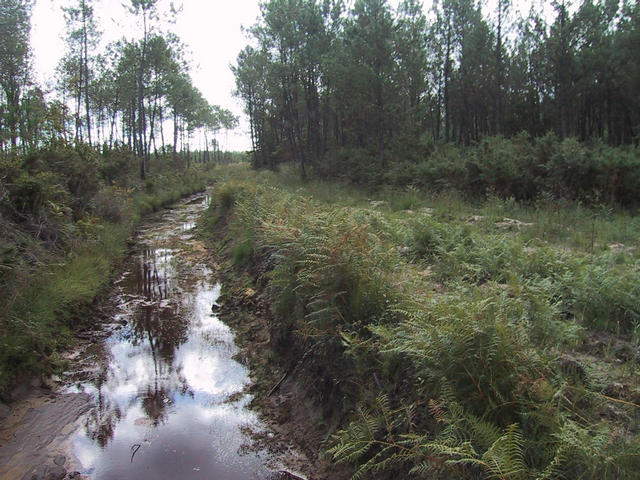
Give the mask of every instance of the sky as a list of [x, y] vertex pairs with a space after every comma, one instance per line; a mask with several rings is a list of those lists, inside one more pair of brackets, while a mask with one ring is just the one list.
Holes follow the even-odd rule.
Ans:
[[[238, 53], [249, 42], [241, 27], [248, 27], [255, 23], [259, 15], [258, 0], [182, 0], [183, 8], [177, 17], [175, 25], [167, 26], [171, 31], [178, 35], [187, 46], [193, 68], [191, 73], [194, 84], [211, 104], [216, 104], [228, 109], [241, 118], [240, 128], [219, 138], [226, 150], [248, 150], [250, 146], [247, 121], [240, 100], [234, 97], [235, 81], [229, 66], [234, 63]], [[56, 67], [65, 50], [64, 36], [65, 24], [61, 7], [70, 4], [69, 0], [36, 0], [32, 14], [32, 45], [34, 62], [38, 83], [47, 89], [52, 89]], [[95, 13], [105, 44], [123, 37], [131, 38], [139, 30], [132, 15], [126, 9], [121, 0], [95, 0]], [[169, 12], [169, 0], [160, 0], [160, 12]]]

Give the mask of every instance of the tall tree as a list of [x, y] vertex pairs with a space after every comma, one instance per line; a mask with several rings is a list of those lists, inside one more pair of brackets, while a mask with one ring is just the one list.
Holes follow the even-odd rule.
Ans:
[[393, 123], [392, 118], [395, 112], [392, 105], [396, 100], [397, 87], [393, 82], [394, 60], [393, 50], [394, 44], [394, 25], [390, 9], [386, 0], [357, 0], [354, 5], [350, 20], [345, 25], [345, 40], [352, 67], [347, 70], [347, 80], [360, 94], [353, 98], [357, 100], [357, 104], [351, 104], [351, 113], [356, 120], [357, 134], [361, 142], [372, 140], [376, 146], [380, 168], [384, 170], [387, 166], [385, 150], [388, 133]]
[[573, 23], [568, 11], [568, 3], [564, 0], [554, 1], [553, 6], [557, 13], [557, 17], [551, 28], [548, 43], [548, 54], [554, 74], [555, 99], [558, 110], [558, 115], [560, 126], [560, 133], [562, 138], [569, 136], [570, 123], [570, 110], [572, 106], [572, 86], [574, 79], [574, 48]]
[[496, 43], [495, 48], [496, 64], [495, 69], [496, 75], [495, 84], [495, 133], [499, 135], [503, 133], [504, 114], [503, 109], [504, 68], [504, 47], [503, 42], [506, 16], [512, 0], [497, 0], [496, 5]]
[[15, 152], [18, 146], [20, 118], [20, 104], [23, 91], [29, 82], [30, 62], [30, 17], [32, 5], [32, 0], [2, 0], [0, 4], [0, 61], [0, 86], [4, 94], [4, 101], [5, 105], [3, 121], [9, 134], [11, 150]]
[[138, 96], [137, 101], [138, 115], [137, 136], [134, 140], [137, 146], [136, 150], [141, 159], [140, 166], [140, 175], [143, 180], [149, 168], [150, 155], [149, 146], [147, 140], [147, 129], [145, 105], [146, 86], [145, 83], [145, 75], [147, 68], [147, 55], [148, 41], [150, 30], [150, 21], [157, 17], [157, 0], [131, 0], [130, 11], [131, 13], [139, 16], [142, 22], [143, 35], [141, 41], [139, 57], [137, 85], [137, 90]]
[[91, 146], [92, 142], [92, 135], [91, 114], [90, 110], [91, 100], [90, 86], [92, 81], [93, 69], [93, 59], [89, 54], [89, 50], [94, 51], [100, 36], [94, 16], [93, 0], [77, 0], [73, 6], [63, 8], [67, 25], [67, 35], [66, 39], [68, 50], [59, 71], [63, 74], [66, 87], [72, 90], [76, 103], [76, 140], [83, 140], [82, 129], [81, 108], [85, 109], [85, 122], [87, 134], [86, 140]]
[[400, 118], [404, 118], [406, 123], [404, 127], [412, 136], [419, 137], [423, 131], [425, 114], [424, 107], [424, 97], [427, 91], [427, 81], [428, 55], [426, 46], [427, 26], [427, 21], [423, 11], [422, 3], [418, 0], [404, 0], [400, 5], [395, 32], [395, 54], [397, 61], [395, 81], [400, 89], [399, 93], [401, 97], [402, 107], [402, 113]]

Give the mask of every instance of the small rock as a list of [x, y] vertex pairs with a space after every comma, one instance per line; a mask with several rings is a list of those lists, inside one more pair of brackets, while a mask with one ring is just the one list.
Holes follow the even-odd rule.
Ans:
[[277, 480], [307, 480], [307, 477], [304, 476], [300, 473], [291, 471], [291, 470], [284, 468], [282, 468], [282, 469], [278, 471], [278, 475]]
[[472, 215], [468, 217], [467, 216], [466, 222], [472, 224], [472, 223], [476, 223], [481, 221], [484, 220], [485, 217], [481, 215]]
[[618, 253], [622, 253], [629, 252], [635, 250], [635, 247], [631, 246], [627, 246], [621, 243], [611, 243], [613, 244], [609, 244], [609, 249], [614, 252]]
[[636, 348], [629, 344], [620, 342], [614, 346], [614, 353], [617, 359], [623, 361], [629, 361], [638, 356], [638, 352]]
[[2, 421], [8, 417], [11, 412], [11, 408], [4, 404], [5, 403], [0, 402], [0, 421]]
[[496, 222], [495, 224], [497, 227], [509, 230], [510, 229], [519, 229], [525, 227], [533, 226], [533, 223], [522, 222], [522, 221], [516, 219], [504, 218], [502, 222]]
[[56, 465], [40, 465], [31, 475], [30, 480], [63, 480], [67, 473], [66, 469], [60, 466]]
[[558, 360], [558, 365], [565, 375], [576, 377], [584, 382], [586, 380], [587, 376], [583, 366], [578, 359], [573, 356], [569, 354], [562, 354]]
[[625, 398], [629, 394], [629, 390], [627, 386], [618, 382], [612, 382], [605, 387], [604, 392], [607, 396], [619, 399]]
[[75, 479], [80, 478], [81, 474], [79, 471], [76, 471], [69, 473], [68, 476], [69, 479]]
[[66, 462], [66, 457], [63, 455], [56, 455], [53, 460], [54, 464], [58, 466], [64, 466], [64, 465]]
[[45, 475], [44, 480], [62, 480], [66, 477], [67, 473], [66, 469], [58, 465], [55, 465], [47, 467]]
[[423, 277], [431, 277], [433, 273], [432, 268], [433, 267], [429, 266], [428, 267], [418, 273], [418, 275], [422, 276]]

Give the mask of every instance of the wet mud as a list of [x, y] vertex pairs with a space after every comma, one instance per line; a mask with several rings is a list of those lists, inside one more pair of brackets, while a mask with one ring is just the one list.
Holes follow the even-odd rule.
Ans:
[[252, 399], [246, 388], [250, 381], [248, 368], [236, 360], [238, 352], [233, 333], [218, 314], [221, 286], [208, 264], [214, 264], [195, 235], [195, 221], [207, 205], [210, 197], [202, 194], [190, 198], [152, 219], [139, 230], [126, 268], [102, 308], [104, 315], [96, 315], [96, 328], [79, 336], [79, 348], [67, 355], [69, 370], [50, 384], [52, 390], [24, 405], [22, 417], [3, 423], [0, 451], [0, 477], [10, 479], [32, 478], [149, 479], [192, 479], [214, 478], [218, 480], [305, 478], [285, 473], [280, 459], [266, 449], [256, 447], [255, 438], [268, 436], [269, 432], [248, 405]]

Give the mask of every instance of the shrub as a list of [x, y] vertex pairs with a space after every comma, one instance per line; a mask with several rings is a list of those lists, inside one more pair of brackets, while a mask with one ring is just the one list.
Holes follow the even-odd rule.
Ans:
[[452, 145], [438, 145], [433, 152], [427, 159], [423, 161], [416, 166], [416, 184], [421, 187], [428, 187], [436, 191], [455, 189], [461, 192], [467, 191], [468, 181], [468, 172], [466, 166], [462, 149]]
[[97, 152], [86, 145], [80, 145], [74, 148], [65, 144], [57, 144], [36, 152], [26, 159], [25, 164], [30, 171], [45, 171], [49, 170], [57, 174], [72, 197], [71, 206], [74, 212], [74, 218], [78, 219], [83, 215], [93, 197], [100, 187], [99, 168], [99, 156]]
[[130, 219], [130, 213], [127, 207], [126, 191], [115, 187], [104, 187], [94, 196], [92, 204], [93, 206], [93, 213], [97, 216], [113, 223], [122, 223]]
[[640, 265], [622, 268], [616, 266], [608, 255], [604, 255], [595, 262], [584, 266], [583, 269], [572, 275], [567, 275], [564, 280], [565, 294], [565, 302], [574, 315], [588, 326], [620, 333], [631, 333], [640, 323], [640, 286], [637, 280], [640, 276]]

